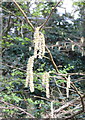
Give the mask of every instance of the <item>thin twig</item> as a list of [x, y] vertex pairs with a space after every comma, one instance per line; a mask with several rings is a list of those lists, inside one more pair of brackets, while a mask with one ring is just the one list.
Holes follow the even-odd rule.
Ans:
[[8, 67], [18, 70], [23, 71], [21, 72], [26, 72], [26, 70], [21, 69], [23, 68], [18, 68], [15, 66], [9, 65], [5, 63], [1, 63], [4, 65], [4, 64]]
[[76, 75], [85, 75], [84, 73], [68, 73], [64, 74], [60, 73], [55, 73], [55, 74], [64, 76], [71, 75], [71, 76]]
[[[84, 106], [84, 102], [83, 98], [81, 94], [78, 90], [76, 86], [75, 86], [73, 82], [71, 82], [71, 85], [79, 96], [80, 96], [82, 107], [82, 111], [84, 111], [85, 110]], [[68, 78], [65, 76], [64, 77], [67, 81]]]
[[4, 27], [4, 29], [2, 31], [3, 35], [7, 34], [8, 30], [10, 30], [10, 28], [11, 28], [13, 24], [11, 23], [10, 25], [11, 19], [11, 15], [9, 15], [8, 21], [6, 27]]
[[80, 97], [82, 106], [82, 111], [84, 111], [85, 110], [83, 97], [82, 97], [81, 93], [80, 93], [75, 85], [71, 82], [71, 83], [74, 88], [76, 92]]
[[58, 67], [57, 66], [53, 59], [52, 55], [50, 51], [46, 45], [46, 49], [49, 54], [50, 58], [51, 61], [57, 73], [59, 73]]
[[[84, 51], [81, 46], [82, 46], [81, 43], [77, 42], [72, 41], [74, 40], [68, 39], [70, 42], [77, 46], [82, 50]], [[65, 40], [67, 40], [66, 38]]]
[[21, 12], [25, 18], [27, 22], [32, 28], [34, 30], [35, 29], [31, 22], [30, 21], [27, 17], [27, 16], [20, 6], [19, 5], [15, 0], [12, 0], [15, 4], [17, 7]]
[[75, 111], [75, 113], [70, 113], [73, 114], [65, 118], [65, 120], [69, 120], [76, 116], [77, 115], [78, 115], [84, 111], [80, 110], [81, 111]]
[[[78, 101], [80, 101], [80, 97], [79, 97], [75, 99], [69, 102], [68, 102], [53, 112], [57, 114], [64, 109], [70, 106], [71, 105], [72, 105]], [[82, 97], [83, 99], [85, 96], [84, 94]]]
[[37, 98], [38, 98], [51, 102], [52, 100], [45, 98], [46, 97], [36, 96], [35, 95], [32, 97]]
[[63, 0], [61, 0], [54, 6], [56, 7], [53, 7], [48, 17], [44, 23], [40, 26], [40, 29], [42, 29], [48, 21], [50, 18], [52, 14], [55, 9], [62, 1]]
[[[60, 85], [56, 84], [56, 86], [61, 88], [65, 89], [67, 88]], [[72, 89], [71, 89], [68, 90], [74, 92], [76, 91]]]
[[22, 111], [28, 115], [29, 117], [34, 118], [35, 118], [35, 117], [23, 109], [14, 105], [4, 101], [0, 100], [0, 102], [5, 104], [6, 105], [12, 106], [11, 107], [19, 110]]
[[2, 10], [16, 17], [22, 21], [24, 20], [22, 19], [14, 13], [9, 10], [6, 8], [2, 6]]

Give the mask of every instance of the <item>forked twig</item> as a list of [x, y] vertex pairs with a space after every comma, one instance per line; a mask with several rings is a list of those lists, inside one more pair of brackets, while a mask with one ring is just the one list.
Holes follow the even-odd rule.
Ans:
[[[28, 19], [26, 14], [25, 13], [19, 5], [15, 0], [12, 0], [21, 12], [24, 16], [27, 22], [32, 28], [34, 30], [35, 30], [34, 26], [32, 24], [29, 19]], [[40, 26], [40, 29], [42, 29], [48, 21], [50, 18], [52, 14], [55, 9], [62, 1], [63, 0], [61, 0], [54, 6], [56, 7], [53, 7], [48, 17], [44, 23]]]

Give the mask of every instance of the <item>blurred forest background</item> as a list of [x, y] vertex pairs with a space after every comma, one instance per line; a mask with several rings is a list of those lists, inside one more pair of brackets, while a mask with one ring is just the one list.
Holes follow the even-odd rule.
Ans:
[[[26, 76], [27, 62], [30, 56], [32, 56], [34, 52], [34, 48], [33, 39], [34, 31], [32, 27], [28, 24], [26, 19], [22, 13], [13, 0], [13, 2], [2, 2], [0, 6], [1, 6], [2, 10], [0, 14], [2, 17], [2, 39], [1, 43], [2, 51], [2, 63], [0, 69], [2, 69], [2, 74], [0, 78], [0, 119], [10, 120], [11, 118], [17, 120], [21, 119], [34, 118], [43, 118], [47, 119], [52, 118], [56, 118], [60, 120], [85, 120], [85, 113], [84, 115], [85, 107], [84, 103], [85, 97], [85, 2], [73, 2], [74, 8], [74, 14], [69, 13], [66, 11], [62, 14], [58, 14], [58, 7], [62, 8], [62, 11], [66, 10], [62, 6], [63, 2], [61, 1], [57, 8], [53, 8], [58, 3], [54, 2], [49, 2], [45, 0], [42, 2], [33, 2], [35, 3], [25, 1], [23, 2], [18, 2], [18, 4], [27, 16], [28, 19], [32, 24], [35, 27], [42, 25], [46, 20], [50, 14], [51, 10], [54, 9], [49, 20], [43, 27], [41, 31], [45, 36], [45, 41], [47, 48], [44, 56], [41, 60], [40, 58], [35, 59], [34, 64], [33, 70], [34, 74], [34, 84], [35, 92], [30, 92], [29, 86], [25, 87], [26, 80]], [[45, 86], [42, 86], [42, 75], [46, 72], [50, 73], [49, 83], [50, 97], [47, 99], [46, 94]], [[71, 86], [69, 89], [69, 97], [67, 97], [66, 89], [67, 89], [66, 85], [68, 76], [71, 81]], [[74, 16], [78, 12], [78, 18], [75, 19]], [[32, 7], [34, 3], [35, 7], [33, 9]], [[55, 70], [57, 66], [58, 71]]]

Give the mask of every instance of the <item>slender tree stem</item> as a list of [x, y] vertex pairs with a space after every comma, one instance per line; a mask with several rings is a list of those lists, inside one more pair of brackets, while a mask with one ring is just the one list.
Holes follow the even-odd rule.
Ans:
[[32, 28], [34, 31], [34, 27], [30, 21], [27, 17], [27, 16], [20, 6], [19, 5], [15, 0], [12, 0], [15, 4], [17, 7], [21, 12], [25, 18], [27, 22]]
[[46, 49], [49, 54], [50, 58], [51, 61], [57, 73], [59, 73], [58, 67], [57, 66], [53, 59], [52, 55], [50, 51], [46, 45]]
[[42, 29], [49, 20], [52, 15], [52, 14], [55, 9], [62, 1], [63, 0], [61, 0], [54, 6], [56, 7], [53, 7], [48, 17], [44, 23], [40, 26], [40, 29]]

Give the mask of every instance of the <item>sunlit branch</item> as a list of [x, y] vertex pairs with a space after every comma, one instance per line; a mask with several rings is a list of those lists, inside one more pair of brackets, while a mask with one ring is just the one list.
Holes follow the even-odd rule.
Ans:
[[27, 16], [20, 6], [19, 5], [15, 0], [12, 0], [15, 4], [17, 7], [21, 12], [25, 18], [27, 22], [32, 28], [34, 31], [34, 27], [27, 17]]
[[62, 1], [63, 0], [61, 0], [54, 6], [56, 7], [53, 7], [48, 17], [44, 23], [40, 26], [40, 29], [42, 29], [48, 21], [52, 15], [52, 14], [55, 9]]
[[57, 66], [54, 61], [51, 53], [47, 46], [46, 45], [46, 49], [49, 54], [50, 58], [51, 61], [57, 73], [59, 73], [58, 67]]

